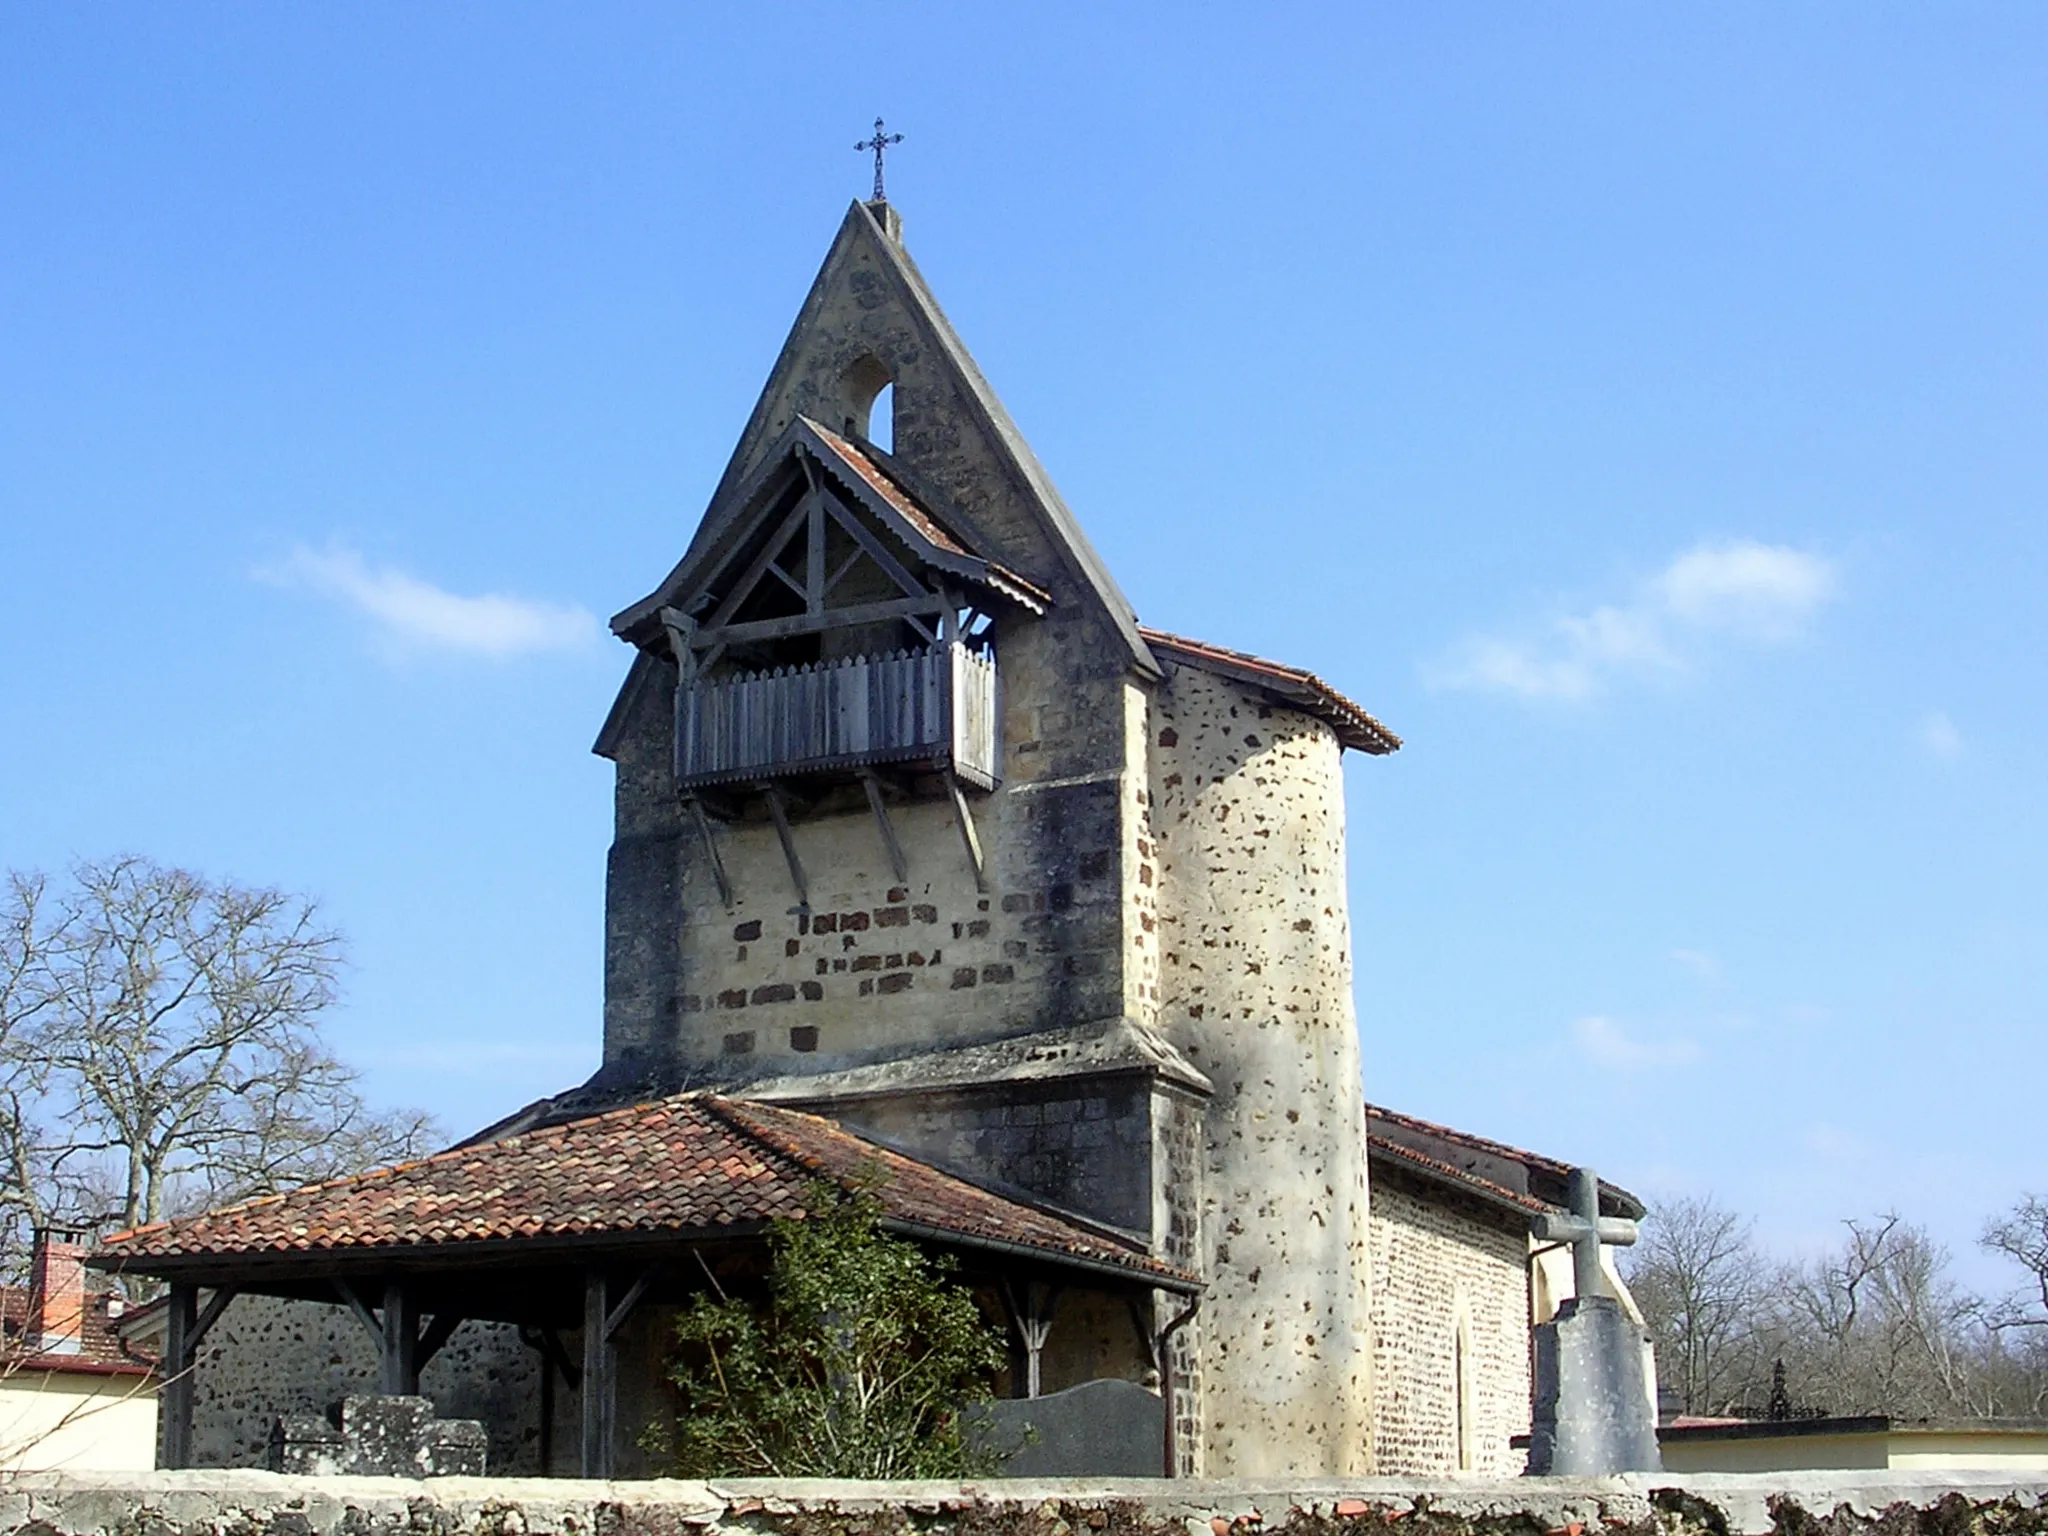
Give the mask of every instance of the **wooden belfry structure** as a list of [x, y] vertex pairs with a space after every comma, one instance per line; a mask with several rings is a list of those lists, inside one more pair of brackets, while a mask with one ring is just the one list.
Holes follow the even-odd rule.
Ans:
[[[705, 1094], [687, 1094], [451, 1150], [428, 1159], [112, 1236], [94, 1260], [101, 1268], [168, 1282], [169, 1308], [160, 1414], [160, 1466], [191, 1465], [195, 1362], [207, 1334], [242, 1294], [324, 1302], [351, 1311], [376, 1346], [381, 1394], [417, 1395], [422, 1369], [465, 1321], [510, 1323], [542, 1358], [541, 1433], [546, 1440], [555, 1385], [579, 1397], [582, 1475], [611, 1477], [621, 1437], [643, 1426], [619, 1423], [619, 1334], [642, 1306], [677, 1303], [713, 1283], [741, 1292], [765, 1270], [765, 1237], [775, 1219], [801, 1218], [822, 1185], [871, 1191], [881, 1203], [884, 1228], [957, 1255], [962, 1279], [999, 1296], [1040, 1298], [1059, 1288], [1108, 1292], [1143, 1317], [1155, 1293], [1179, 1300], [1200, 1290], [1199, 1282], [1114, 1237], [976, 1187], [800, 1112]], [[1029, 1306], [1017, 1317], [1019, 1365], [1031, 1373], [1045, 1334]]]
[[940, 791], [952, 799], [978, 883], [982, 858], [965, 790], [992, 791], [1001, 779], [1001, 681], [989, 632], [998, 613], [1042, 615], [1051, 601], [1044, 589], [972, 550], [938, 520], [849, 415], [841, 432], [799, 415], [731, 499], [737, 508], [713, 540], [693, 549], [657, 591], [614, 622], [620, 636], [645, 650], [666, 650], [675, 666], [674, 775], [728, 906], [733, 895], [711, 826], [757, 796], [775, 821], [800, 909], [809, 907], [809, 884], [790, 826], [791, 796], [852, 778], [861, 782], [898, 881], [908, 878], [907, 861], [888, 814], [890, 799]]

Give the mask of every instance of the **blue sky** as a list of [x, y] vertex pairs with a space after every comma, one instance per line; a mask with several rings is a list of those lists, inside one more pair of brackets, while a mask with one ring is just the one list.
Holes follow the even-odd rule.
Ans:
[[869, 173], [851, 146], [880, 111], [909, 136], [890, 166], [910, 248], [1147, 622], [1314, 667], [1381, 715], [1409, 746], [1350, 768], [1352, 900], [1368, 1093], [1386, 1104], [1583, 1161], [1650, 1193], [1712, 1190], [1785, 1245], [1825, 1241], [1840, 1218], [1896, 1204], [1966, 1252], [1983, 1216], [2048, 1179], [2038, 1132], [2048, 960], [2043, 793], [2048, 461], [2048, 10], [2026, 5], [1111, 7], [47, 6], [0, 0], [0, 866], [125, 850], [319, 894], [354, 946], [336, 1038], [382, 1100], [422, 1103], [465, 1130], [595, 1064], [609, 768], [587, 751], [627, 660], [599, 620], [644, 592], [679, 554], [839, 218]]

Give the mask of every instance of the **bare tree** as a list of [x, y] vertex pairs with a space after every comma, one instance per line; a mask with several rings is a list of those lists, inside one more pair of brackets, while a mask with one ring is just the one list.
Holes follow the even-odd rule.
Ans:
[[1984, 1351], [1981, 1302], [1957, 1288], [1947, 1276], [1948, 1254], [1922, 1230], [1894, 1213], [1844, 1223], [1848, 1234], [1837, 1251], [1805, 1264], [1789, 1266], [1777, 1291], [1783, 1350], [1798, 1398], [1834, 1413], [1873, 1413], [1914, 1419], [1959, 1414], [1982, 1416], [1995, 1411], [1981, 1367]]
[[1726, 1413], [1739, 1403], [1756, 1400], [1760, 1375], [1769, 1373], [1770, 1360], [1760, 1319], [1768, 1267], [1754, 1245], [1750, 1222], [1707, 1198], [1685, 1198], [1658, 1207], [1646, 1224], [1641, 1244], [1629, 1253], [1626, 1280], [1657, 1340], [1661, 1383], [1675, 1390], [1688, 1414]]
[[11, 1115], [0, 1148], [15, 1214], [147, 1223], [190, 1205], [244, 1197], [421, 1151], [433, 1129], [423, 1114], [372, 1115], [356, 1090], [356, 1077], [319, 1038], [318, 1017], [334, 999], [343, 956], [341, 937], [321, 923], [315, 903], [278, 891], [218, 882], [136, 857], [75, 865], [68, 887], [55, 897], [39, 875], [13, 876], [0, 942], [0, 1114]]
[[1993, 1325], [2002, 1328], [2048, 1328], [2048, 1199], [2027, 1193], [2007, 1212], [1988, 1223], [1980, 1240], [1982, 1246], [2018, 1264], [2027, 1274], [2021, 1288], [1996, 1306]]

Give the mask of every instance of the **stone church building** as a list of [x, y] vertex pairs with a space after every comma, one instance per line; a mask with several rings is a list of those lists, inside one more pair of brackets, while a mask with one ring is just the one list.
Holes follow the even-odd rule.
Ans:
[[[1342, 761], [1396, 752], [1393, 733], [1313, 673], [1143, 626], [937, 305], [905, 248], [896, 210], [879, 200], [850, 208], [693, 538], [675, 568], [612, 622], [633, 659], [595, 749], [616, 766], [616, 830], [608, 861], [603, 1065], [593, 1078], [432, 1159], [108, 1238], [96, 1263], [165, 1280], [165, 1464], [261, 1465], [274, 1422], [352, 1392], [425, 1392], [441, 1414], [484, 1421], [494, 1471], [650, 1475], [639, 1432], [671, 1409], [661, 1371], [674, 1310], [709, 1277], [758, 1278], [766, 1222], [800, 1212], [811, 1181], [881, 1177], [889, 1225], [952, 1255], [1014, 1344], [1005, 1393], [1035, 1398], [1092, 1381], [1123, 1381], [1164, 1403], [1157, 1470], [1220, 1476], [1517, 1471], [1530, 1415], [1529, 1329], [1570, 1292], [1530, 1237], [1532, 1219], [1564, 1204], [1565, 1165], [1363, 1103], [1345, 874]], [[1605, 1191], [1613, 1215], [1640, 1214], [1631, 1196]]]

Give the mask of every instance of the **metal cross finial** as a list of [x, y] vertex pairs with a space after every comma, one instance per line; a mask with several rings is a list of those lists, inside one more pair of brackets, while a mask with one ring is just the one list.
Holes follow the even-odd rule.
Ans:
[[1629, 1220], [1601, 1217], [1599, 1209], [1599, 1181], [1590, 1169], [1576, 1168], [1570, 1172], [1568, 1197], [1571, 1209], [1570, 1215], [1540, 1215], [1534, 1223], [1537, 1240], [1570, 1244], [1573, 1249], [1575, 1295], [1581, 1298], [1610, 1295], [1600, 1266], [1601, 1245], [1631, 1245], [1637, 1240], [1637, 1224]]
[[854, 145], [858, 153], [873, 150], [875, 166], [873, 202], [886, 202], [884, 183], [884, 156], [887, 148], [903, 141], [903, 133], [888, 134], [884, 133], [884, 120], [878, 116], [874, 123], [874, 136]]

